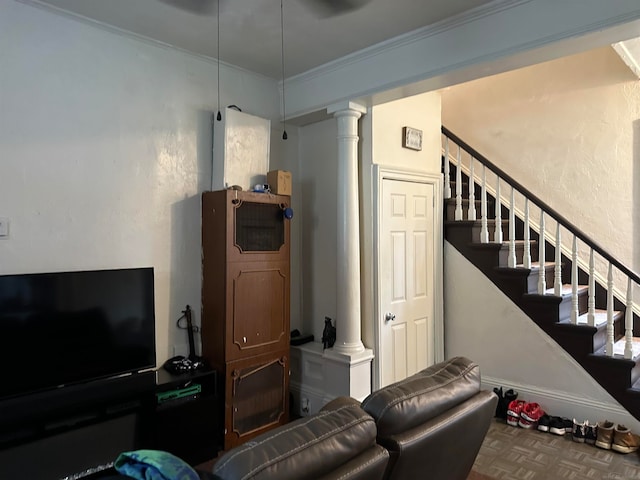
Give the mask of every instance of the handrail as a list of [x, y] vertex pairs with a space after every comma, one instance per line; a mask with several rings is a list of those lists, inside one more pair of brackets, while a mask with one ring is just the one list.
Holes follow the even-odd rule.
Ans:
[[477, 159], [500, 177], [505, 180], [519, 192], [527, 197], [535, 204], [542, 209], [572, 233], [586, 243], [619, 270], [633, 280], [636, 284], [640, 284], [640, 275], [632, 270], [612, 256], [602, 247], [577, 227], [570, 222], [563, 216], [527, 189], [505, 172], [490, 161], [476, 150], [447, 128], [442, 125], [441, 130], [444, 135], [452, 140], [475, 159]]

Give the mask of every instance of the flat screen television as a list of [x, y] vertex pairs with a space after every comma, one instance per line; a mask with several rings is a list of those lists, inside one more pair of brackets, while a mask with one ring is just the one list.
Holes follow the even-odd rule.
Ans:
[[0, 275], [0, 364], [2, 379], [0, 383], [0, 398], [4, 398], [132, 373], [155, 367], [154, 268], [141, 268], [26, 274]]

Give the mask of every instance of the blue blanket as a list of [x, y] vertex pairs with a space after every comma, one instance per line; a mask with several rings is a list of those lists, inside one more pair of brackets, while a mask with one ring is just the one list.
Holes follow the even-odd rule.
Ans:
[[120, 473], [138, 480], [199, 480], [199, 476], [187, 463], [175, 456], [167, 452], [156, 450], [138, 450], [134, 451], [121, 453], [116, 460], [113, 467]]

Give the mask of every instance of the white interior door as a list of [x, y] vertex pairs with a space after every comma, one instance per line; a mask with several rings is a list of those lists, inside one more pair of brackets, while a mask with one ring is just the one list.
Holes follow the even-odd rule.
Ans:
[[400, 380], [434, 363], [434, 301], [435, 287], [433, 280], [435, 248], [434, 199], [434, 184], [389, 179], [385, 178], [382, 182], [380, 222], [379, 265], [380, 304], [379, 321], [380, 348], [378, 361], [381, 387]]

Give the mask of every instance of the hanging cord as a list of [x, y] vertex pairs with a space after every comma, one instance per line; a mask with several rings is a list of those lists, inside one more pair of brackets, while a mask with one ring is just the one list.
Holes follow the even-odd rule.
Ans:
[[220, 108], [220, 0], [217, 0], [217, 61], [217, 102], [218, 106], [217, 121], [221, 121], [222, 118]]
[[286, 130], [286, 117], [285, 94], [285, 69], [284, 46], [284, 32], [283, 9], [283, 0], [281, 0], [281, 39], [281, 54], [282, 76], [282, 97], [283, 119], [283, 132], [282, 139], [287, 140], [288, 136]]

